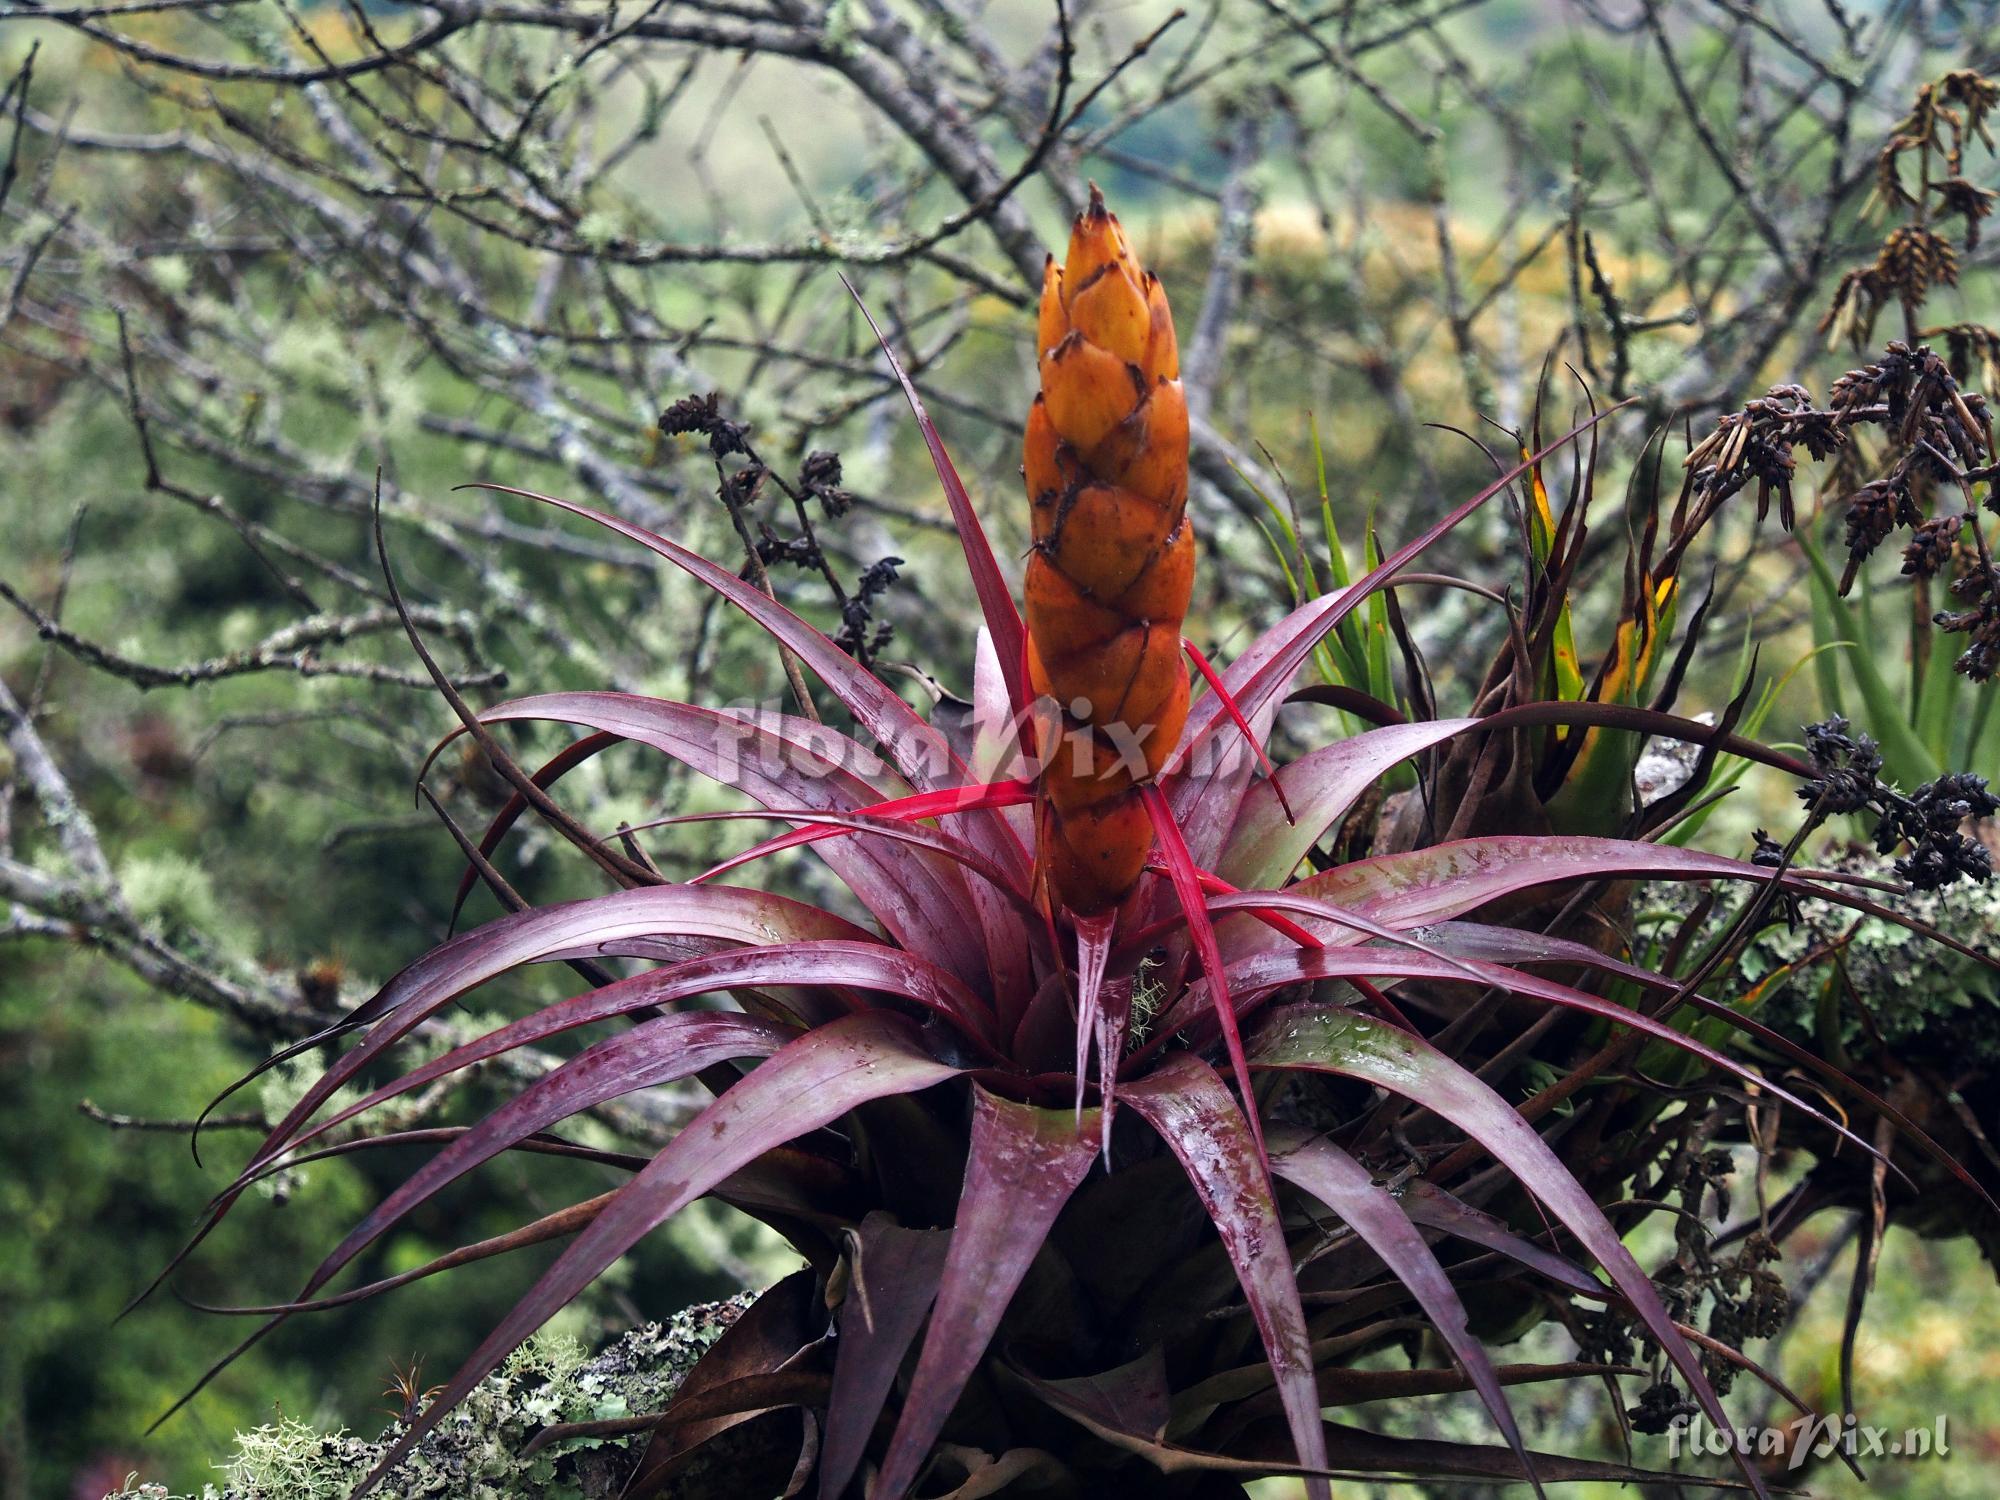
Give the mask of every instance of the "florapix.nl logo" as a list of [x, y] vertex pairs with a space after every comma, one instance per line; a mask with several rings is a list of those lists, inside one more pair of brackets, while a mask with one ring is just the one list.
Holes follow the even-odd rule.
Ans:
[[1786, 1469], [1797, 1470], [1810, 1458], [1825, 1459], [1838, 1454], [1854, 1460], [1946, 1458], [1950, 1453], [1947, 1417], [1938, 1414], [1929, 1426], [1901, 1430], [1864, 1424], [1852, 1412], [1843, 1416], [1829, 1414], [1772, 1427], [1718, 1428], [1699, 1416], [1675, 1424], [1667, 1433], [1670, 1457], [1705, 1455], [1720, 1457], [1735, 1452], [1765, 1457], [1783, 1457]]

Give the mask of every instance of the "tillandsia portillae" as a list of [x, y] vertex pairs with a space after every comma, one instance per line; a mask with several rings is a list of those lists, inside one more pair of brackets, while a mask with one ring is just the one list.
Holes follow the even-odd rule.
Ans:
[[1115, 908], [1136, 886], [1154, 839], [1142, 792], [1177, 745], [1191, 695], [1181, 633], [1194, 585], [1195, 537], [1188, 515], [1188, 420], [1172, 318], [1158, 277], [1140, 267], [1121, 227], [1094, 187], [1062, 265], [1048, 259], [1036, 336], [1042, 386], [1029, 413], [1023, 464], [1035, 538], [1026, 573], [1024, 602], [1030, 687], [1060, 712], [1039, 730], [1043, 763], [1038, 783], [1037, 869], [1055, 902], [1087, 917]]
[[[1649, 843], [1583, 837], [1486, 836], [1354, 862], [1296, 880], [1307, 855], [1379, 777], [1423, 750], [1483, 731], [1476, 717], [1401, 724], [1324, 745], [1266, 777], [1253, 753], [1314, 645], [1432, 541], [1523, 472], [1508, 473], [1341, 592], [1304, 605], [1257, 639], [1191, 703], [1179, 654], [1188, 562], [1171, 324], [1114, 221], [1093, 201], [1044, 302], [1043, 379], [1027, 464], [1037, 515], [1026, 630], [935, 428], [903, 382], [951, 505], [985, 622], [972, 723], [933, 724], [828, 637], [726, 568], [629, 523], [553, 498], [681, 567], [756, 622], [822, 682], [853, 731], [786, 715], [743, 715], [623, 692], [557, 692], [474, 711], [433, 666], [440, 691], [516, 792], [482, 840], [462, 843], [503, 905], [521, 904], [492, 862], [507, 831], [531, 807], [624, 889], [499, 918], [419, 958], [327, 1034], [359, 1038], [297, 1101], [210, 1209], [210, 1227], [258, 1180], [315, 1152], [375, 1144], [329, 1133], [502, 1052], [629, 1020], [460, 1132], [367, 1215], [286, 1304], [264, 1308], [253, 1341], [292, 1313], [387, 1290], [387, 1282], [329, 1295], [331, 1280], [432, 1196], [507, 1150], [561, 1151], [631, 1175], [598, 1196], [394, 1278], [393, 1284], [524, 1245], [569, 1239], [561, 1254], [387, 1454], [369, 1489], [515, 1347], [660, 1224], [703, 1196], [739, 1206], [783, 1234], [807, 1264], [758, 1300], [655, 1416], [628, 1494], [975, 1495], [1031, 1483], [1062, 1495], [1218, 1496], [1265, 1474], [1298, 1474], [1322, 1497], [1332, 1476], [1631, 1479], [1633, 1467], [1528, 1452], [1503, 1386], [1607, 1374], [1605, 1364], [1495, 1367], [1469, 1323], [1458, 1263], [1497, 1253], [1478, 1273], [1629, 1316], [1719, 1429], [1727, 1425], [1702, 1361], [1603, 1211], [1533, 1126], [1394, 996], [1500, 992], [1675, 1048], [1851, 1143], [1848, 1127], [1676, 1025], [1690, 1010], [1750, 1032], [1781, 1058], [1847, 1088], [1837, 1071], [1723, 1004], [1589, 945], [1471, 920], [1517, 892], [1600, 878], [1722, 879], [1879, 912], [1866, 898], [1802, 874]], [[682, 884], [585, 830], [549, 790], [568, 770], [620, 742], [647, 746], [751, 799], [789, 830]], [[395, 1076], [377, 1068], [423, 1020], [512, 969], [560, 961], [580, 970], [588, 987]], [[632, 1091], [697, 1077], [715, 1096], [656, 1156], [635, 1159], [558, 1140], [552, 1127]], [[1411, 1442], [1327, 1420], [1327, 1408], [1442, 1389], [1477, 1391], [1506, 1445]], [[1084, 819], [1098, 786], [1020, 755], [1025, 732], [1099, 742], [1182, 718], [1165, 751], [1106, 779], [1117, 817]], [[830, 866], [868, 921], [720, 878], [751, 861], [805, 847]], [[1347, 1367], [1412, 1327], [1406, 1305], [1429, 1321], [1451, 1363], [1388, 1373]], [[1603, 1269], [1603, 1280], [1488, 1208], [1512, 1182]], [[532, 775], [497, 741], [501, 725], [555, 721], [589, 732]], [[1449, 1144], [1389, 1166], [1391, 1105], [1426, 1110]], [[1281, 1107], [1287, 1078], [1336, 1080], [1311, 1119]], [[1625, 1005], [1589, 988], [1615, 981], [1662, 1003]], [[1086, 709], [1030, 701], [1085, 684]], [[1468, 1174], [1483, 1152], [1504, 1171]]]

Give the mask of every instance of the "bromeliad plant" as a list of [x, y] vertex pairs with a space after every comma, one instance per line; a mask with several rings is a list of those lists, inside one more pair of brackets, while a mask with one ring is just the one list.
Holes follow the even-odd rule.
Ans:
[[[447, 942], [399, 974], [329, 1034], [358, 1038], [282, 1119], [211, 1210], [211, 1226], [261, 1177], [310, 1157], [370, 1109], [511, 1050], [626, 1021], [447, 1143], [361, 1222], [253, 1338], [291, 1314], [387, 1289], [326, 1290], [342, 1269], [434, 1195], [509, 1149], [587, 1156], [632, 1174], [614, 1189], [394, 1279], [394, 1284], [524, 1245], [567, 1239], [559, 1258], [397, 1441], [369, 1489], [517, 1346], [648, 1234], [703, 1196], [741, 1206], [796, 1245], [807, 1267], [767, 1292], [695, 1369], [667, 1410], [626, 1426], [651, 1432], [628, 1494], [985, 1495], [1016, 1485], [1078, 1495], [1222, 1496], [1257, 1475], [1298, 1474], [1322, 1497], [1331, 1477], [1628, 1478], [1635, 1469], [1528, 1452], [1504, 1387], [1607, 1373], [1601, 1364], [1496, 1367], [1468, 1324], [1466, 1288], [1514, 1281], [1553, 1307], [1581, 1297], [1631, 1321], [1717, 1427], [1728, 1427], [1702, 1361], [1603, 1211], [1537, 1130], [1395, 996], [1497, 993], [1615, 1027], [1725, 1073], [1834, 1138], [1849, 1130], [1675, 1024], [1687, 1011], [1718, 1017], [1841, 1087], [1834, 1069], [1699, 993], [1583, 942], [1474, 920], [1521, 893], [1591, 881], [1722, 879], [1877, 911], [1864, 899], [1800, 873], [1616, 838], [1484, 835], [1294, 876], [1361, 795], [1411, 756], [1484, 732], [1478, 717], [1398, 724], [1325, 745], [1276, 771], [1260, 760], [1275, 710], [1318, 646], [1431, 542], [1541, 458], [1539, 453], [1344, 588], [1308, 602], [1267, 632], [1193, 697], [1179, 628], [1191, 587], [1185, 412], [1165, 294], [1095, 196], [1045, 283], [1038, 337], [1043, 389], [1029, 418], [1025, 469], [1035, 524], [1024, 627], [968, 496], [909, 382], [903, 383], [949, 499], [984, 619], [971, 723], [933, 724], [808, 622], [677, 542], [557, 499], [683, 569], [762, 627], [839, 702], [853, 729], [618, 693], [550, 693], [475, 712], [433, 667], [440, 690], [516, 792], [469, 860], [505, 904], [521, 905], [491, 860], [509, 827], [532, 808], [623, 888], [559, 906], [520, 910]], [[609, 745], [642, 744], [753, 799], [788, 830], [687, 883], [665, 883], [635, 846], [599, 842], [551, 797], [557, 778]], [[569, 963], [588, 987], [396, 1076], [378, 1070], [425, 1019], [522, 965]], [[633, 1092], [695, 1077], [715, 1098], [650, 1160], [592, 1152], [550, 1135], [564, 1121]], [[1395, 1440], [1327, 1419], [1327, 1410], [1403, 1394], [1471, 1389], [1506, 1446]], [[809, 850], [838, 876], [866, 921], [723, 878], [784, 850]], [[1602, 1279], [1481, 1204], [1510, 1182], [1602, 1269]], [[499, 725], [553, 721], [588, 732], [532, 776], [495, 739]], [[1353, 1369], [1356, 1358], [1403, 1338], [1422, 1315], [1447, 1362], [1403, 1371]], [[1384, 1123], [1408, 1105], [1426, 1112], [1442, 1161]], [[1593, 992], [1615, 981], [1651, 1008]]]

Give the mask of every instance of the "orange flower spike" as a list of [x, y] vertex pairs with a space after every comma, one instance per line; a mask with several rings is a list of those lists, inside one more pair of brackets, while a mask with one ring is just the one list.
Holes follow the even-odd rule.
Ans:
[[1113, 909], [1129, 895], [1150, 852], [1152, 832], [1139, 793], [1174, 749], [1187, 713], [1189, 684], [1179, 642], [1192, 588], [1194, 538], [1186, 517], [1187, 419], [1171, 317], [1160, 282], [1140, 266], [1125, 233], [1093, 188], [1090, 205], [1076, 220], [1064, 262], [1047, 264], [1036, 334], [1043, 391], [1029, 414], [1023, 449], [1036, 549], [1029, 562], [1025, 604], [1032, 685], [1057, 703], [1059, 715], [1041, 719], [1044, 765], [1039, 790], [1040, 876], [1050, 899], [1084, 916]]

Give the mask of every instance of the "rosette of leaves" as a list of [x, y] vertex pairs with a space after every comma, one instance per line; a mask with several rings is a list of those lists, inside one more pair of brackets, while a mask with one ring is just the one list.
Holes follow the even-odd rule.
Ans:
[[[1017, 758], [1028, 715], [1023, 626], [965, 488], [908, 382], [904, 383], [954, 514], [985, 625], [970, 720], [933, 724], [805, 619], [673, 540], [553, 498], [684, 570], [762, 627], [824, 685], [847, 727], [605, 691], [549, 693], [474, 711], [438, 671], [439, 687], [516, 795], [471, 853], [476, 873], [518, 905], [492, 861], [510, 825], [533, 809], [620, 888], [566, 905], [516, 910], [420, 957], [321, 1039], [352, 1038], [211, 1207], [210, 1226], [260, 1179], [325, 1148], [329, 1132], [511, 1049], [597, 1038], [449, 1141], [365, 1217], [284, 1305], [264, 1309], [248, 1344], [288, 1317], [531, 1244], [566, 1241], [552, 1265], [384, 1456], [357, 1493], [376, 1485], [514, 1349], [656, 1227], [704, 1196], [741, 1207], [784, 1235], [806, 1263], [743, 1314], [656, 1415], [629, 1494], [982, 1495], [1015, 1484], [1073, 1494], [1225, 1495], [1258, 1475], [1298, 1474], [1322, 1497], [1333, 1475], [1549, 1480], [1635, 1478], [1630, 1467], [1528, 1451], [1505, 1393], [1508, 1384], [1603, 1375], [1602, 1364], [1497, 1368], [1469, 1326], [1465, 1289], [1518, 1282], [1521, 1305], [1582, 1299], [1630, 1320], [1712, 1422], [1727, 1422], [1700, 1359], [1602, 1209], [1532, 1123], [1394, 998], [1413, 990], [1496, 993], [1612, 1026], [1723, 1072], [1866, 1152], [1844, 1125], [1674, 1023], [1686, 1008], [1724, 1020], [1841, 1089], [1838, 1071], [1696, 991], [1582, 943], [1474, 920], [1498, 901], [1583, 880], [1722, 879], [1868, 908], [1860, 898], [1794, 873], [1641, 841], [1495, 832], [1298, 875], [1310, 852], [1382, 776], [1426, 750], [1488, 731], [1476, 716], [1393, 725], [1312, 749], [1266, 778], [1251, 752], [1314, 648], [1436, 538], [1524, 471], [1518, 467], [1337, 593], [1306, 603], [1254, 641], [1191, 706], [1176, 750], [1145, 788], [1158, 840], [1146, 873], [1109, 920], [1033, 899], [1035, 782]], [[737, 788], [769, 817], [792, 826], [688, 883], [665, 883], [632, 848], [599, 842], [552, 798], [561, 775], [616, 744], [642, 747]], [[331, 1293], [333, 1279], [423, 1203], [508, 1150], [558, 1151], [627, 1174], [607, 1191], [382, 1283]], [[517, 969], [561, 962], [582, 973], [578, 992], [397, 1075], [388, 1065], [412, 1027]], [[695, 1077], [715, 1096], [657, 1155], [637, 1158], [562, 1142], [557, 1126], [628, 1093]], [[1326, 1414], [1376, 1399], [1475, 1390], [1503, 1443], [1398, 1441]], [[725, 879], [749, 863], [794, 851], [824, 860], [851, 899], [850, 915]], [[1478, 1204], [1511, 1182], [1597, 1264], [1591, 1272]], [[585, 733], [533, 775], [510, 758], [495, 731], [553, 720]], [[1426, 1319], [1448, 1362], [1397, 1372], [1355, 1366]], [[1423, 1110], [1448, 1156], [1401, 1158], [1384, 1111]], [[1309, 1111], [1266, 1107], [1284, 1079], [1331, 1079]], [[1669, 1005], [1624, 1003], [1593, 988], [1612, 981]]]

